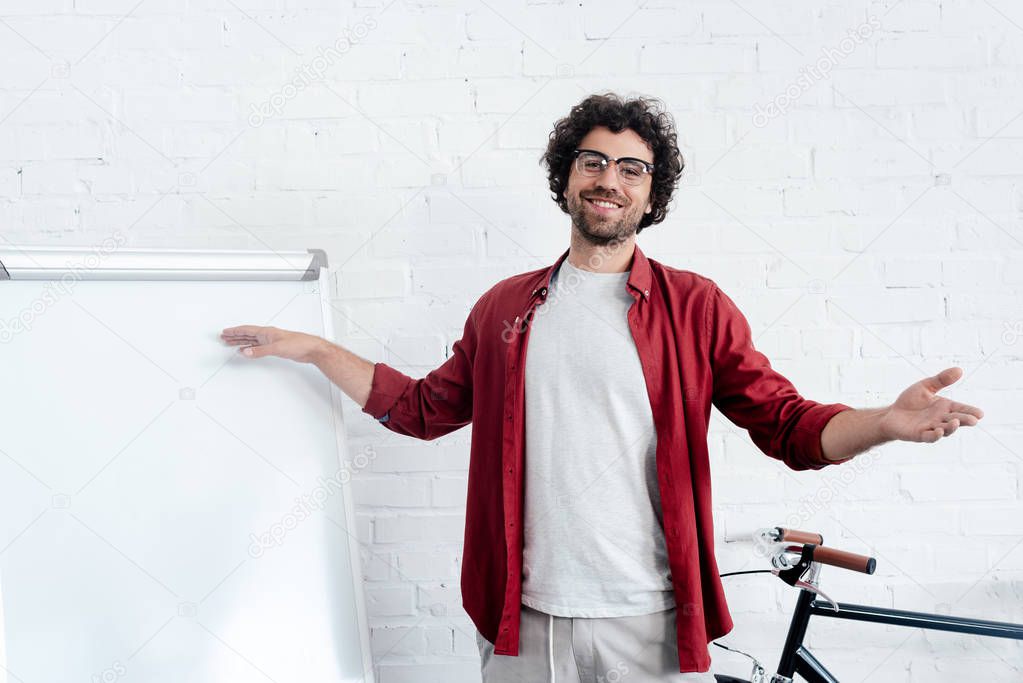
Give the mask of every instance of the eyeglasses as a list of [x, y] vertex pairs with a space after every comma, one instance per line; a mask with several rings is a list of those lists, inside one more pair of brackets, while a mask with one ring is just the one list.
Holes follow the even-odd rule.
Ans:
[[596, 177], [602, 174], [610, 162], [614, 162], [619, 177], [623, 183], [633, 186], [641, 184], [645, 180], [646, 176], [653, 173], [654, 165], [637, 158], [625, 157], [614, 159], [598, 151], [577, 149], [573, 152], [575, 159], [575, 167], [580, 174], [589, 177]]

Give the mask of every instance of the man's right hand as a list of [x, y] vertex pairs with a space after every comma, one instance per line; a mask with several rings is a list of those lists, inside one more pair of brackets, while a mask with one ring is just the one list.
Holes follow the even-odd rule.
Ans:
[[220, 336], [229, 346], [241, 346], [240, 352], [247, 357], [254, 358], [273, 356], [304, 363], [314, 363], [329, 344], [323, 339], [313, 335], [270, 327], [265, 327], [250, 325], [244, 325], [224, 329]]

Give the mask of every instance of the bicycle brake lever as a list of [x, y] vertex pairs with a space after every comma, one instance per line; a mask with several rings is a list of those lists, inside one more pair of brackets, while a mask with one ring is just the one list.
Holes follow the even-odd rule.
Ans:
[[813, 546], [803, 546], [801, 549], [801, 554], [800, 558], [796, 564], [783, 569], [774, 568], [771, 572], [791, 586], [795, 586], [811, 568], [812, 562]]
[[[822, 597], [831, 607], [835, 612], [839, 611], [837, 603], [821, 590], [813, 582], [816, 578], [816, 572], [810, 569], [816, 566], [812, 560], [814, 545], [804, 545], [801, 550], [801, 557], [797, 564], [786, 569], [775, 569], [771, 570], [773, 574], [792, 586], [807, 590]], [[809, 581], [804, 581], [803, 576], [810, 572]]]
[[[809, 591], [823, 598], [835, 612], [840, 611], [836, 602], [832, 599], [817, 586], [797, 577], [794, 581], [786, 580], [786, 582], [795, 587]], [[782, 570], [774, 569], [770, 571], [776, 576], [785, 580], [784, 574], [793, 570]]]
[[821, 590], [812, 584], [800, 580], [796, 582], [796, 587], [809, 591], [823, 598], [826, 602], [830, 604], [831, 609], [836, 612], [840, 611], [837, 603]]

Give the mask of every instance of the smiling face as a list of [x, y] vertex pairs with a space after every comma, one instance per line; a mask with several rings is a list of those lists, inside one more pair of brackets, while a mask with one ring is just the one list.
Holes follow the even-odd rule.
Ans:
[[[651, 179], [648, 173], [640, 184], [632, 187], [621, 182], [615, 163], [609, 163], [600, 176], [588, 177], [578, 172], [573, 161], [564, 195], [575, 230], [590, 244], [601, 246], [628, 239], [634, 235], [644, 214], [652, 210], [650, 203]], [[654, 164], [651, 150], [639, 135], [629, 128], [616, 133], [605, 127], [595, 127], [580, 142], [577, 148], [598, 151], [612, 158], [632, 157]]]

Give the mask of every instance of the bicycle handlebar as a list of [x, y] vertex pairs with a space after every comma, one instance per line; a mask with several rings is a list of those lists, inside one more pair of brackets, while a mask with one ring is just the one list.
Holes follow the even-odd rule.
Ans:
[[867, 574], [873, 574], [876, 567], [876, 562], [875, 558], [821, 546], [814, 546], [812, 557], [813, 561]]
[[776, 541], [798, 543], [813, 547], [812, 552], [812, 561], [867, 574], [873, 574], [876, 568], [876, 562], [874, 558], [823, 546], [823, 536], [818, 533], [775, 527], [774, 534]]
[[781, 527], [775, 527], [776, 540], [782, 542], [807, 543], [818, 545], [823, 545], [823, 536], [818, 533], [789, 529]]

